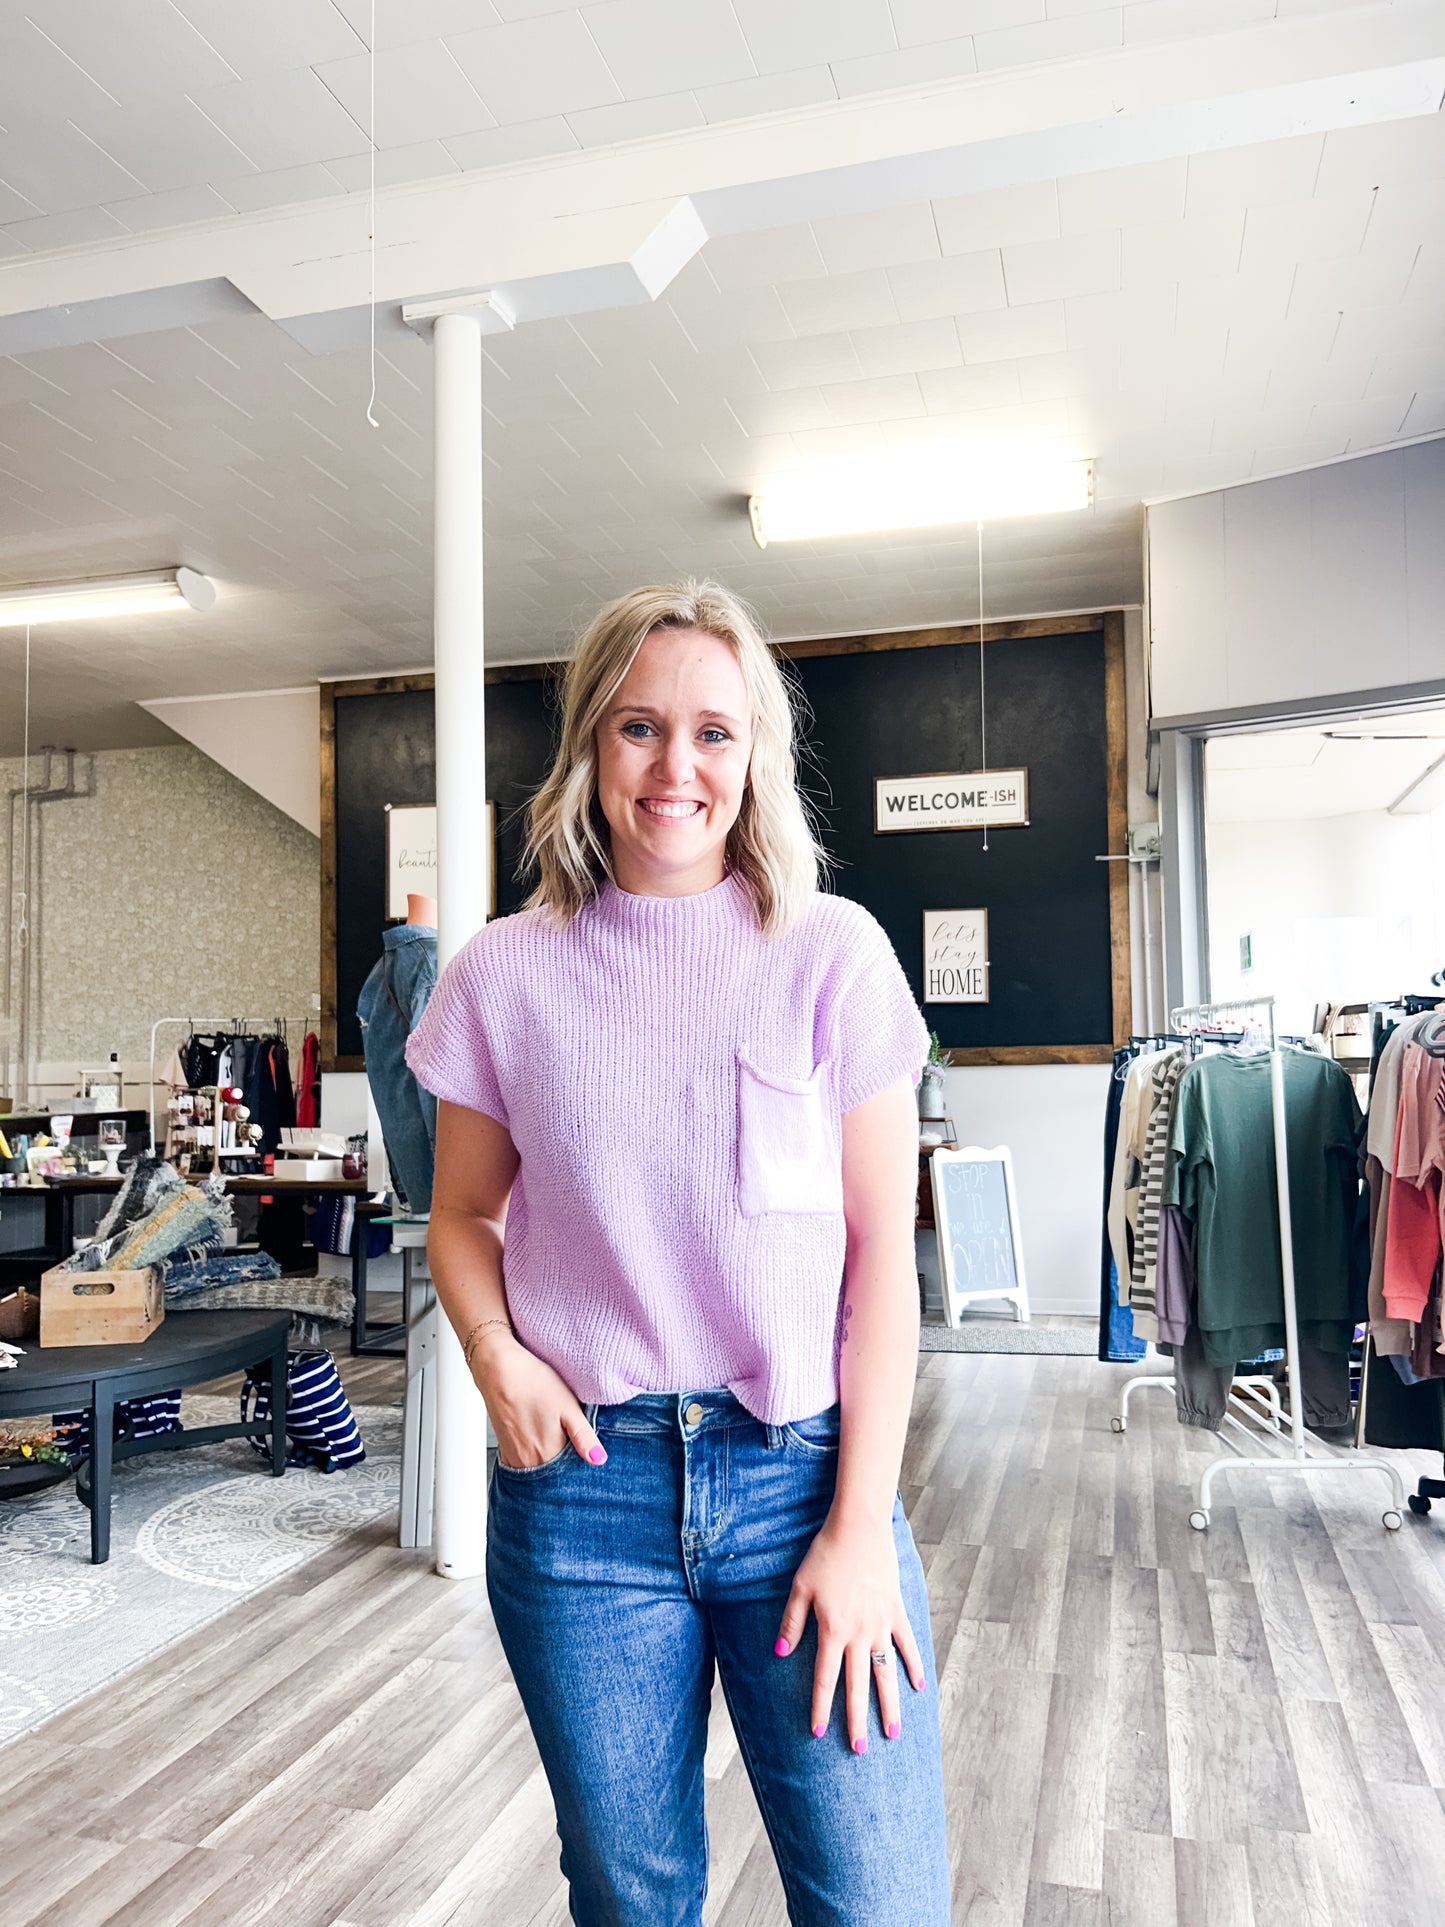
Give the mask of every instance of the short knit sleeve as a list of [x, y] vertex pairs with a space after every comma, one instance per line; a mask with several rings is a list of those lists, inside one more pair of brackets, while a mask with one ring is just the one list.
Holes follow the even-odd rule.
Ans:
[[478, 944], [486, 938], [485, 930], [459, 953], [440, 974], [435, 991], [406, 1045], [406, 1061], [420, 1084], [438, 1098], [484, 1114], [510, 1129], [510, 1117], [499, 1083], [489, 1031], [489, 1015], [478, 992], [481, 961], [477, 955]]
[[916, 1088], [929, 1047], [929, 1033], [889, 939], [875, 919], [856, 905], [848, 906], [856, 914], [850, 918], [843, 985], [837, 1007], [837, 1082], [840, 1110], [846, 1113], [906, 1076]]

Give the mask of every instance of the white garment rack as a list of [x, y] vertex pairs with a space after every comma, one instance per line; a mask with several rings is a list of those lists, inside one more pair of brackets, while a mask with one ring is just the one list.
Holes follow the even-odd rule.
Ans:
[[[1401, 1529], [1405, 1496], [1400, 1473], [1382, 1458], [1328, 1455], [1311, 1446], [1306, 1438], [1300, 1377], [1296, 1288], [1289, 1190], [1283, 1056], [1276, 1033], [1273, 996], [1179, 1007], [1171, 1012], [1171, 1029], [1183, 1035], [1200, 1023], [1233, 1014], [1264, 1013], [1268, 1028], [1273, 1131], [1290, 1411], [1287, 1430], [1277, 1393], [1271, 1380], [1249, 1377], [1235, 1380], [1229, 1399], [1238, 1412], [1226, 1411], [1218, 1438], [1237, 1457], [1217, 1459], [1204, 1469], [1190, 1523], [1197, 1531], [1208, 1529], [1213, 1481], [1220, 1473], [1234, 1470], [1378, 1472], [1389, 1481], [1392, 1502], [1381, 1517], [1388, 1531]], [[1130, 1392], [1146, 1386], [1174, 1387], [1174, 1378], [1154, 1376], [1131, 1378], [1123, 1388], [1120, 1410], [1112, 1422], [1115, 1432], [1125, 1432]], [[1288, 1447], [1282, 1455], [1250, 1456], [1234, 1439], [1236, 1431], [1253, 1446], [1261, 1436]], [[1241, 1396], [1241, 1387], [1255, 1396]]]
[[150, 1076], [148, 1098], [149, 1142], [150, 1153], [154, 1156], [156, 1145], [155, 1109], [157, 1035], [162, 1028], [171, 1027], [220, 1031], [241, 1027], [254, 1027], [259, 1031], [278, 1022], [299, 1021], [303, 1027], [303, 1035], [313, 1022], [314, 1012], [298, 1020], [292, 1015], [274, 1012], [264, 1017], [185, 1017], [157, 1020], [150, 1028]]

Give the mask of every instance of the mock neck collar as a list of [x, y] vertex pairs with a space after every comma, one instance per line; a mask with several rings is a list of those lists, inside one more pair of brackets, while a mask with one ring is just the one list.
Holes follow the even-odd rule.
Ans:
[[719, 883], [704, 891], [678, 896], [653, 896], [622, 891], [610, 878], [604, 880], [595, 900], [596, 914], [609, 926], [621, 929], [681, 929], [711, 927], [734, 921], [742, 908], [751, 909], [751, 894], [734, 872], [728, 871]]

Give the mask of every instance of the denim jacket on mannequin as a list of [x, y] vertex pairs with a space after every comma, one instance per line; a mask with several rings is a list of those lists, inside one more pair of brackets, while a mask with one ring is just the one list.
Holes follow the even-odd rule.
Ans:
[[406, 1039], [421, 1017], [437, 981], [437, 931], [421, 925], [398, 925], [383, 932], [383, 954], [367, 978], [358, 1001], [368, 1079], [382, 1127], [393, 1183], [413, 1213], [429, 1213], [433, 1178], [437, 1099], [419, 1086], [404, 1058]]

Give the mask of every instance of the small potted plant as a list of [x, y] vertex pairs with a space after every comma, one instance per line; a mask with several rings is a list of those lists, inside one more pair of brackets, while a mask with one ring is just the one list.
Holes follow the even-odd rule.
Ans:
[[920, 1118], [938, 1120], [946, 1116], [944, 1088], [944, 1071], [949, 1061], [947, 1053], [941, 1045], [937, 1031], [930, 1032], [930, 1049], [924, 1065], [918, 1091], [918, 1109]]
[[61, 1442], [68, 1427], [27, 1433], [0, 1430], [0, 1499], [35, 1491], [71, 1476], [73, 1461]]

